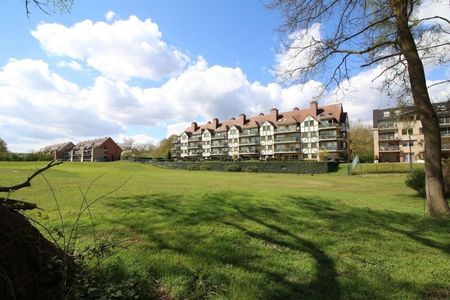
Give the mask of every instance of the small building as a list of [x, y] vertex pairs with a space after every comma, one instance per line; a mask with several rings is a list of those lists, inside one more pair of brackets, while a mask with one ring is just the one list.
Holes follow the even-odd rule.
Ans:
[[69, 160], [73, 162], [100, 162], [120, 160], [122, 149], [109, 137], [85, 141], [77, 143], [71, 150]]
[[70, 158], [70, 152], [75, 145], [71, 142], [67, 142], [63, 143], [51, 145], [50, 145], [40, 150], [40, 152], [51, 155], [56, 159], [61, 160], [69, 160]]

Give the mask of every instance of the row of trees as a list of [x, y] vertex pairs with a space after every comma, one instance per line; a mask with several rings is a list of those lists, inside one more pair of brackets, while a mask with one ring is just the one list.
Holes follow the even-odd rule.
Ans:
[[171, 145], [173, 141], [176, 137], [176, 134], [167, 138], [166, 138], [157, 143], [137, 144], [134, 138], [124, 138], [123, 142], [120, 145], [123, 151], [122, 156], [141, 156], [157, 158], [170, 158], [170, 151]]

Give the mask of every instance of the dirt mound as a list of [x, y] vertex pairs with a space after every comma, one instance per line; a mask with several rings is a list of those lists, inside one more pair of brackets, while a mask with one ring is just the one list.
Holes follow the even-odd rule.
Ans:
[[20, 213], [3, 205], [0, 204], [0, 299], [48, 299], [61, 298], [64, 280], [64, 266], [63, 262], [64, 252], [49, 241]]

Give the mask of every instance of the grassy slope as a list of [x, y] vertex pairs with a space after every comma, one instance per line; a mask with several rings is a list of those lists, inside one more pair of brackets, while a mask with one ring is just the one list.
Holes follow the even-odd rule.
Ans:
[[[122, 238], [132, 238], [134, 242], [129, 249], [118, 254], [130, 269], [156, 274], [162, 288], [176, 298], [255, 299], [344, 298], [373, 298], [386, 299], [440, 297], [450, 297], [450, 246], [449, 242], [450, 224], [449, 220], [432, 220], [423, 218], [423, 201], [404, 185], [404, 175], [368, 176], [345, 177], [346, 170], [333, 175], [301, 175], [201, 172], [165, 170], [146, 165], [119, 162], [115, 163], [81, 164], [67, 163], [45, 173], [53, 187], [67, 223], [71, 221], [81, 202], [77, 184], [85, 191], [93, 179], [101, 175], [88, 194], [89, 200], [113, 189], [133, 174], [133, 178], [117, 192], [99, 201], [92, 211], [99, 233]], [[29, 189], [16, 192], [14, 198], [33, 199], [56, 221], [55, 206], [50, 192], [42, 177], [38, 177]], [[0, 163], [1, 186], [22, 180], [38, 163]], [[80, 232], [88, 233], [89, 229], [85, 226]]]

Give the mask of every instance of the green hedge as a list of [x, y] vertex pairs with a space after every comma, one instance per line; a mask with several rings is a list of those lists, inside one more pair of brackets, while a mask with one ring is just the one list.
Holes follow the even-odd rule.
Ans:
[[149, 163], [165, 168], [191, 170], [205, 170], [220, 171], [237, 172], [241, 171], [250, 172], [285, 173], [306, 174], [316, 174], [336, 171], [338, 168], [338, 163], [334, 162], [299, 161], [291, 161], [287, 160], [285, 161], [207, 161], [195, 162], [179, 161], [173, 162], [153, 161]]
[[53, 156], [48, 154], [40, 153], [17, 153], [3, 152], [1, 153], [0, 154], [0, 161], [49, 161], [53, 160]]

